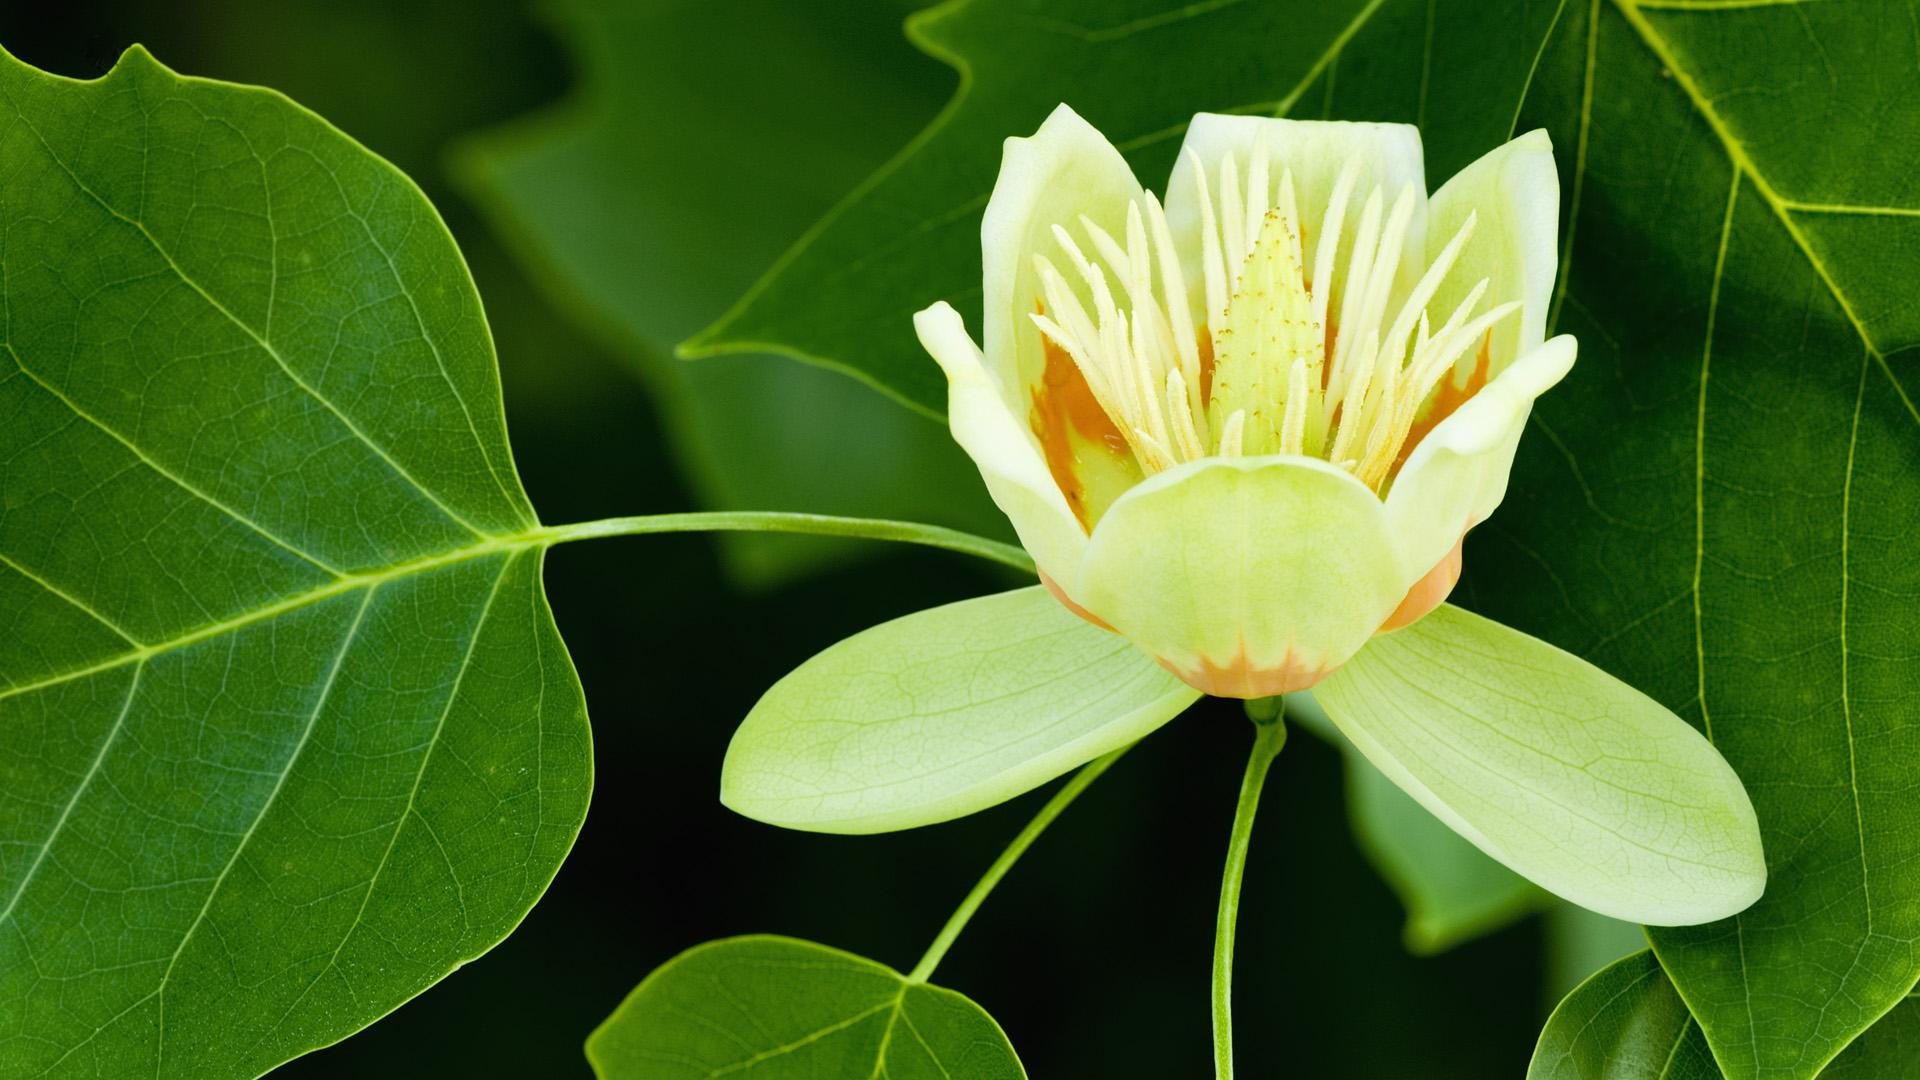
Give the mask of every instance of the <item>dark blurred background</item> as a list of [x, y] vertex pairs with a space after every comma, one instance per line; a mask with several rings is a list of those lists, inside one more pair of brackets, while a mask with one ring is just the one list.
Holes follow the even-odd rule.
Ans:
[[[749, 586], [707, 538], [662, 536], [567, 546], [549, 559], [549, 594], [586, 688], [596, 736], [597, 791], [578, 845], [545, 898], [511, 939], [358, 1036], [283, 1067], [280, 1076], [586, 1076], [580, 1043], [647, 971], [701, 940], [758, 930], [802, 936], [908, 968], [982, 869], [1037, 805], [1033, 798], [958, 822], [895, 836], [844, 839], [783, 832], [731, 816], [716, 800], [719, 765], [733, 727], [762, 689], [818, 648], [884, 618], [1006, 586], [1006, 578], [953, 555], [885, 548], [775, 586]], [[694, 508], [649, 383], [614, 336], [582, 329], [561, 289], [514, 257], [452, 178], [450, 151], [468, 137], [564, 100], [576, 85], [572, 57], [540, 10], [518, 0], [67, 0], [15, 2], [0, 8], [0, 46], [52, 73], [92, 78], [136, 41], [177, 71], [282, 89], [412, 175], [441, 209], [472, 266], [496, 336], [515, 455], [536, 507], [547, 522]], [[1210, 1073], [1207, 983], [1219, 864], [1250, 731], [1236, 708], [1210, 701], [1146, 741], [1073, 807], [996, 892], [942, 966], [938, 981], [973, 996], [999, 1018], [1035, 1077], [1200, 1077]], [[1297, 732], [1269, 783], [1245, 886], [1236, 988], [1241, 1067], [1248, 1077], [1519, 1077], [1548, 1004], [1537, 918], [1430, 960], [1402, 951], [1400, 906], [1357, 852], [1346, 824], [1337, 753]], [[905, 53], [903, 75], [943, 96], [954, 76], [935, 61]]]

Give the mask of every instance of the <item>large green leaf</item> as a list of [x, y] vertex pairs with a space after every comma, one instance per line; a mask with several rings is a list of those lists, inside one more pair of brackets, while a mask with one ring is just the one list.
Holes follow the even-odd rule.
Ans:
[[1002, 139], [1031, 133], [1057, 103], [1068, 102], [1121, 149], [1148, 186], [1161, 191], [1187, 122], [1194, 111], [1319, 113], [1333, 98], [1330, 75], [1340, 71], [1341, 109], [1364, 102], [1364, 113], [1435, 120], [1429, 163], [1444, 176], [1506, 136], [1546, 30], [1558, 16], [1550, 5], [1529, 5], [1517, 12], [1474, 0], [1341, 0], [1177, 5], [1160, 0], [950, 0], [909, 20], [908, 34], [919, 46], [962, 72], [961, 90], [940, 116], [899, 156], [872, 176], [772, 268], [732, 310], [685, 346], [691, 355], [771, 349], [856, 370], [925, 409], [944, 407], [944, 381], [915, 341], [907, 316], [939, 299], [951, 300], [977, 331], [981, 292], [979, 224], [997, 170]]
[[1920, 177], [1908, 165], [1920, 128], [1920, 76], [1907, 38], [1886, 32], [1917, 17], [1908, 3], [1604, 7], [1570, 18], [1555, 76], [1578, 103], [1567, 187], [1577, 210], [1559, 327], [1581, 336], [1582, 360], [1565, 386], [1542, 400], [1506, 506], [1490, 525], [1473, 578], [1486, 610], [1555, 637], [1697, 721], [1743, 777], [1765, 831], [1769, 890], [1748, 912], [1703, 928], [1655, 930], [1652, 943], [1729, 1077], [1809, 1077], [1908, 992], [1920, 971], [1920, 817], [1913, 763], [1920, 759], [1920, 670], [1913, 602], [1920, 580], [1909, 539], [1920, 511], [1920, 419], [1913, 407], [1915, 321], [1885, 298], [1920, 273], [1917, 221], [1897, 208], [1920, 205]]
[[433, 210], [407, 179], [319, 119], [269, 91], [177, 77], [136, 47], [98, 82], [51, 78], [0, 52], [0, 776], [0, 1074], [247, 1077], [367, 1025], [507, 935], [546, 887], [584, 819], [592, 769], [582, 693], [542, 595], [536, 524], [510, 460], [490, 339], [464, 264]]
[[[567, 0], [548, 9], [582, 70], [582, 87], [557, 110], [481, 137], [456, 155], [456, 174], [554, 297], [629, 359], [647, 383], [680, 463], [701, 502], [722, 509], [774, 509], [910, 518], [1011, 538], [1009, 527], [973, 478], [973, 467], [938, 423], [903, 411], [870, 388], [814, 366], [738, 356], [692, 365], [672, 358], [673, 344], [725, 306], [778, 252], [932, 114], [951, 86], [946, 73], [899, 38], [905, 6], [856, 0], [800, 5], [772, 0], [715, 3]], [[789, 574], [848, 551], [842, 544], [794, 545], [743, 534], [725, 541], [735, 569], [758, 581]]]
[[1553, 1012], [1542, 1034], [1527, 1073], [1528, 1080], [1720, 1080], [1721, 1074], [1696, 1024], [1651, 952], [1645, 949], [1609, 965], [1576, 988]]
[[692, 1080], [740, 1074], [771, 1080], [887, 1076], [893, 1080], [1020, 1080], [1026, 1075], [1003, 1032], [990, 1016], [962, 994], [905, 977], [888, 967], [849, 953], [805, 941], [773, 936], [748, 936], [707, 943], [682, 953], [649, 975], [587, 1041], [587, 1054], [598, 1075], [606, 1080]]
[[[1643, 950], [1609, 965], [1576, 988], [1554, 1011], [1544, 1029], [1528, 1071], [1528, 1080], [1724, 1080], [1699, 1027], [1651, 951]], [[1852, 1044], [1819, 1075], [1825, 1080], [1909, 1080], [1920, 1067], [1920, 998], [1907, 998]]]
[[1660, 931], [1654, 942], [1724, 1067], [1736, 1078], [1811, 1076], [1920, 977], [1920, 829], [1914, 828], [1920, 667], [1911, 614], [1920, 568], [1904, 549], [1920, 507], [1914, 374], [1920, 324], [1905, 296], [1920, 273], [1920, 176], [1909, 163], [1920, 129], [1920, 75], [1905, 31], [1920, 15], [1902, 0], [1846, 4], [1596, 0], [1517, 5], [1416, 0], [1252, 5], [954, 0], [915, 23], [918, 40], [971, 75], [944, 117], [848, 200], [694, 346], [713, 351], [751, 340], [859, 366], [925, 404], [938, 401], [938, 382], [891, 314], [943, 296], [978, 304], [976, 226], [1005, 135], [1030, 133], [1054, 101], [1066, 99], [1116, 140], [1150, 186], [1159, 184], [1187, 114], [1202, 109], [1421, 122], [1435, 182], [1515, 129], [1545, 125], [1558, 147], [1568, 243], [1552, 319], [1581, 338], [1582, 359], [1567, 382], [1540, 402], [1504, 508], [1470, 542], [1464, 602], [1590, 658], [1701, 725], [1747, 782], [1767, 841], [1771, 886], [1754, 909], [1705, 929]]

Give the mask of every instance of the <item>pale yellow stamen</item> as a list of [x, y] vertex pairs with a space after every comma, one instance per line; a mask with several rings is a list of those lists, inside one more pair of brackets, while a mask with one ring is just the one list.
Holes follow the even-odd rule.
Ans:
[[[1426, 310], [1472, 237], [1477, 219], [1470, 215], [1403, 296], [1395, 299], [1421, 195], [1412, 189], [1368, 191], [1350, 229], [1347, 213], [1356, 195], [1358, 166], [1350, 161], [1331, 186], [1308, 268], [1298, 193], [1290, 169], [1273, 181], [1263, 134], [1256, 139], [1245, 177], [1232, 153], [1225, 154], [1213, 185], [1204, 164], [1188, 153], [1200, 215], [1200, 296], [1192, 297], [1162, 206], [1150, 192], [1129, 206], [1121, 239], [1084, 216], [1077, 221], [1092, 258], [1062, 226], [1052, 234], [1078, 285], [1042, 254], [1033, 256], [1045, 308], [1032, 321], [1072, 359], [1144, 472], [1154, 473], [1210, 455], [1295, 454], [1327, 459], [1378, 491], [1385, 488], [1426, 402], [1472, 347], [1520, 305], [1508, 302], [1475, 316], [1489, 282], [1478, 282], [1436, 330]], [[1213, 356], [1210, 399], [1203, 401], [1203, 340]], [[1331, 355], [1327, 346], [1330, 312], [1339, 312]], [[1197, 327], [1189, 305], [1198, 301], [1206, 322]]]

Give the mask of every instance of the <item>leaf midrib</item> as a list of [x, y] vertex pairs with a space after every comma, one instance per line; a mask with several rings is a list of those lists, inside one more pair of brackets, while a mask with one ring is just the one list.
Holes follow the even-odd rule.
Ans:
[[328, 599], [474, 559], [497, 554], [510, 554], [534, 546], [546, 546], [559, 541], [559, 529], [536, 527], [520, 533], [488, 537], [476, 543], [390, 565], [379, 571], [351, 574], [219, 621], [208, 623], [159, 642], [140, 645], [91, 664], [0, 690], [0, 701], [111, 670], [275, 618]]
[[[437, 508], [449, 521], [479, 538], [488, 535], [399, 463], [388, 450], [365, 432], [352, 417], [305, 379], [261, 332], [255, 330], [185, 270], [145, 223], [121, 211], [92, 189], [65, 161], [3, 84], [0, 91], [16, 118], [34, 138], [48, 158], [85, 197], [110, 216], [133, 229], [167, 265], [179, 280], [266, 354], [297, 387], [328, 412], [402, 480]], [[394, 276], [450, 390], [459, 405], [490, 473], [517, 520], [531, 522], [524, 508], [507, 492], [463, 397], [446, 369], [438, 348], [428, 333], [412, 296], [384, 248], [374, 241]], [[349, 212], [372, 240], [363, 218], [349, 207]], [[248, 141], [248, 151], [262, 166], [264, 183], [264, 162]], [[322, 566], [308, 553], [292, 547], [296, 553]], [[8, 347], [18, 365], [19, 357], [9, 341]], [[338, 184], [338, 177], [323, 167], [324, 171]]]
[[[1920, 411], [1893, 372], [1884, 353], [1823, 261], [1818, 257], [1790, 212], [1797, 207], [1826, 211], [1835, 207], [1802, 205], [1781, 195], [1710, 101], [1676, 51], [1644, 15], [1637, 0], [1614, 0], [1615, 6], [1687, 96], [1694, 109], [1712, 131], [1733, 168], [1734, 198], [1743, 179], [1751, 182], [1853, 328], [1864, 349], [1915, 421], [1920, 424]], [[1842, 499], [1841, 550], [1842, 574], [1840, 631], [1841, 691], [1849, 769], [1849, 792], [1855, 814], [1865, 918], [1871, 935], [1874, 910], [1869, 889], [1870, 879], [1857, 766], [1857, 741], [1852, 727], [1846, 638], [1846, 608], [1850, 573], [1846, 568], [1854, 455], [1864, 398], [1866, 369], [1863, 365], [1852, 421]], [[1740, 947], [1742, 997], [1747, 1011], [1748, 1048], [1752, 1064], [1757, 1068], [1762, 1058], [1758, 1046], [1759, 1028], [1752, 1012], [1754, 990], [1746, 968], [1743, 912], [1731, 917]], [[1726, 252], [1726, 233], [1731, 231], [1731, 196], [1713, 285], [1716, 302]], [[1867, 948], [1864, 935], [1855, 950], [1853, 964], [1841, 979], [1844, 986]], [[1704, 430], [1704, 358], [1700, 426]], [[1697, 661], [1704, 665], [1704, 652], [1696, 635]], [[1852, 210], [1894, 212], [1894, 208], [1845, 208]], [[1710, 320], [1704, 349], [1710, 351], [1712, 327]], [[1654, 9], [1681, 5], [1645, 4]], [[1699, 557], [1705, 540], [1697, 535]], [[1708, 5], [1686, 5], [1699, 10]], [[1704, 685], [1701, 706], [1704, 714]]]

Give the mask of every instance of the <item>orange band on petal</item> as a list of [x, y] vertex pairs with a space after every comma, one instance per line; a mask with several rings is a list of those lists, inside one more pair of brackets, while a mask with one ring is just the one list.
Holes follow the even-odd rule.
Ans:
[[1446, 600], [1459, 580], [1462, 570], [1464, 535], [1462, 539], [1424, 576], [1410, 588], [1402, 602], [1380, 627], [1378, 632], [1389, 632], [1414, 623], [1428, 614]]
[[1161, 665], [1194, 688], [1212, 696], [1247, 699], [1267, 697], [1308, 689], [1333, 672], [1331, 667], [1307, 667], [1299, 663], [1291, 649], [1279, 665], [1264, 667], [1254, 666], [1243, 647], [1236, 657], [1225, 665], [1219, 665], [1202, 656], [1196, 669], [1184, 669], [1164, 659], [1159, 659]]
[[1070, 611], [1090, 623], [1110, 632], [1116, 632], [1112, 626], [1071, 599], [1064, 591], [1043, 569], [1038, 574], [1039, 579], [1052, 596]]

